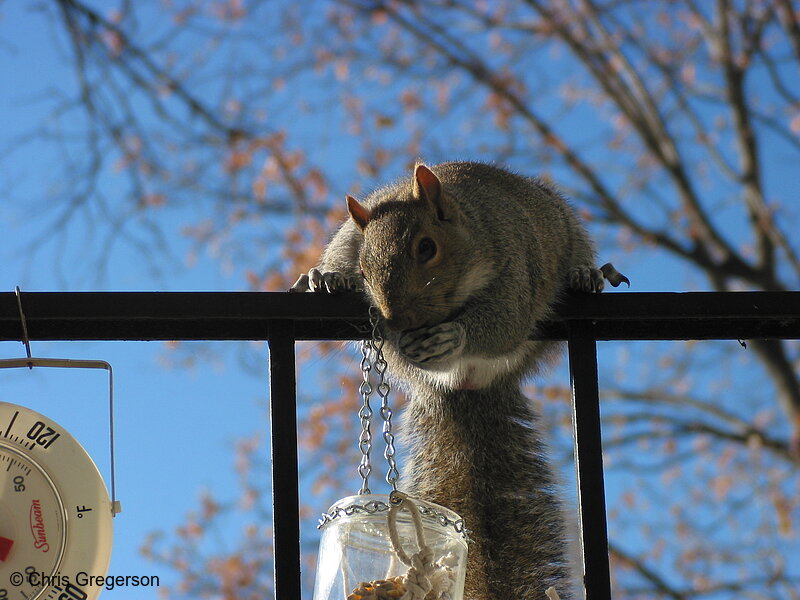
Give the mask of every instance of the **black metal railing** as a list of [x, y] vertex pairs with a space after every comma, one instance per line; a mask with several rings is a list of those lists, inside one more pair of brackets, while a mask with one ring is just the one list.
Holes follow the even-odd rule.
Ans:
[[[170, 293], [153, 292], [65, 293], [30, 292], [21, 294], [30, 340], [267, 340], [269, 344], [272, 469], [273, 486], [274, 574], [275, 597], [281, 600], [300, 600], [300, 567], [296, 401], [295, 342], [299, 340], [359, 340], [368, 329], [367, 306], [358, 296], [248, 292]], [[611, 598], [602, 455], [596, 343], [601, 340], [800, 339], [800, 292], [734, 292], [730, 293], [616, 293], [591, 296], [572, 296], [563, 303], [552, 322], [541, 328], [539, 339], [567, 340], [572, 391], [579, 506], [587, 599], [600, 600]], [[0, 293], [0, 340], [22, 340], [22, 327], [15, 293]]]

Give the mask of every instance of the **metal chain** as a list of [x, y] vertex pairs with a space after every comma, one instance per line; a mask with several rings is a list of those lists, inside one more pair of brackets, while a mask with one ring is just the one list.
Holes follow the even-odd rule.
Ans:
[[[318, 530], [338, 518], [361, 514], [371, 515], [383, 512], [388, 512], [391, 506], [391, 499], [388, 503], [378, 500], [373, 500], [364, 504], [334, 505], [324, 512], [318, 522]], [[417, 507], [422, 516], [435, 522], [442, 527], [450, 527], [465, 540], [469, 542], [469, 531], [465, 526], [464, 520], [460, 518], [454, 520], [423, 503], [418, 503]]]
[[372, 438], [370, 428], [371, 418], [373, 414], [370, 404], [370, 396], [373, 390], [370, 381], [370, 374], [372, 367], [370, 354], [373, 345], [371, 340], [362, 340], [361, 345], [362, 360], [360, 365], [363, 379], [359, 389], [362, 399], [362, 405], [358, 412], [361, 424], [361, 432], [359, 440], [359, 449], [362, 455], [358, 472], [363, 481], [359, 494], [370, 494], [369, 479], [371, 472], [370, 454], [372, 445]]
[[[393, 413], [389, 405], [390, 386], [386, 379], [386, 371], [388, 366], [383, 354], [384, 339], [380, 331], [380, 313], [374, 305], [369, 311], [372, 330], [372, 339], [361, 341], [361, 359], [362, 382], [359, 389], [362, 399], [362, 404], [358, 413], [361, 424], [361, 432], [359, 440], [359, 449], [362, 455], [358, 471], [363, 483], [359, 495], [370, 494], [369, 479], [372, 470], [370, 456], [372, 447], [371, 418], [373, 414], [370, 404], [371, 393], [376, 390], [381, 401], [380, 415], [383, 421], [383, 437], [385, 444], [384, 456], [388, 465], [386, 480], [396, 492], [399, 474], [396, 464], [392, 417]], [[374, 389], [371, 383], [370, 376], [373, 368], [377, 375], [378, 382]]]
[[384, 339], [380, 331], [380, 315], [376, 307], [370, 307], [370, 319], [372, 326], [372, 344], [375, 357], [373, 366], [378, 376], [377, 393], [381, 400], [380, 414], [383, 421], [383, 437], [385, 444], [384, 456], [388, 465], [386, 479], [393, 491], [397, 491], [397, 481], [400, 476], [396, 465], [395, 456], [394, 436], [392, 426], [392, 411], [388, 402], [390, 386], [386, 379], [386, 371], [388, 366], [383, 354]]

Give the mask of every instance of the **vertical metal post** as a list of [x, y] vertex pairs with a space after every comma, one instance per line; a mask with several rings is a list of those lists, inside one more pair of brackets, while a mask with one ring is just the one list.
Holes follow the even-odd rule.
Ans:
[[570, 322], [568, 336], [569, 362], [572, 390], [574, 427], [581, 537], [583, 556], [583, 580], [587, 600], [610, 600], [611, 594], [603, 468], [596, 341], [589, 323]]
[[301, 593], [300, 546], [298, 479], [295, 352], [294, 321], [271, 321], [269, 332], [270, 388], [270, 424], [272, 467], [274, 582], [274, 598], [282, 600], [300, 600]]

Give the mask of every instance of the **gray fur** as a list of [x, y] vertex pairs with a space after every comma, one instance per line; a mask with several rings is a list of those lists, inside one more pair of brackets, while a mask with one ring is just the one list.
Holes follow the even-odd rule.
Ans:
[[[350, 218], [328, 244], [319, 266], [300, 278], [293, 290], [335, 291], [357, 287], [363, 269], [366, 293], [387, 320], [385, 353], [392, 374], [409, 393], [410, 404], [403, 421], [411, 455], [402, 489], [447, 507], [464, 516], [472, 537], [465, 600], [494, 600], [498, 598], [544, 599], [547, 587], [555, 586], [562, 599], [572, 598], [565, 527], [555, 480], [544, 454], [538, 419], [519, 387], [524, 376], [538, 370], [558, 348], [556, 344], [529, 341], [539, 323], [548, 320], [559, 297], [569, 288], [592, 292], [602, 291], [604, 275], [611, 274], [616, 284], [625, 279], [610, 266], [596, 269], [593, 246], [585, 230], [565, 200], [548, 184], [488, 165], [464, 162], [435, 165], [415, 176], [377, 190], [361, 203], [371, 214], [363, 230]], [[437, 258], [423, 264], [413, 251], [423, 236], [436, 241]], [[442, 188], [429, 184], [434, 173]]]

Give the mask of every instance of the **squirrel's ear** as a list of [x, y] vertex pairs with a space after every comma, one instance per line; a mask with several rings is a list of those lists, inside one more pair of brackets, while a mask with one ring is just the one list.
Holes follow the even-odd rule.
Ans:
[[363, 232], [371, 217], [371, 212], [357, 201], [354, 197], [347, 195], [346, 198], [347, 208], [351, 217], [359, 229]]
[[419, 162], [415, 167], [414, 173], [413, 190], [413, 194], [415, 198], [428, 200], [436, 210], [438, 218], [442, 220], [446, 218], [442, 198], [442, 188], [441, 183], [437, 176], [426, 166]]

